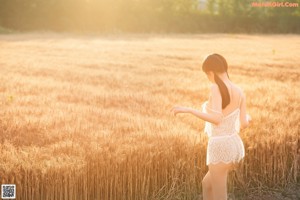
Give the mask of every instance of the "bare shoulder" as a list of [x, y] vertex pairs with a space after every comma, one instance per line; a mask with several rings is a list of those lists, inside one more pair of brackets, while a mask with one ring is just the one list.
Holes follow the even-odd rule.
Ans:
[[241, 96], [243, 100], [246, 96], [243, 89], [241, 87], [234, 84], [234, 85]]
[[219, 91], [219, 88], [217, 84], [216, 83], [212, 83], [210, 87], [210, 88], [212, 92], [216, 92]]
[[219, 88], [217, 84], [213, 83], [213, 85], [212, 83], [210, 87], [211, 91], [211, 95], [214, 96], [221, 96], [221, 94]]

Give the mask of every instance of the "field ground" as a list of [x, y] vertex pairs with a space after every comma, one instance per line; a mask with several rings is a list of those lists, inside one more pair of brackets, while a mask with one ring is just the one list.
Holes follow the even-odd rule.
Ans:
[[179, 105], [201, 109], [201, 105], [208, 97], [209, 83], [201, 69], [202, 60], [210, 53], [219, 53], [227, 59], [230, 79], [244, 90], [247, 97], [247, 111], [253, 118], [251, 126], [239, 133], [245, 144], [246, 156], [239, 168], [230, 174], [228, 183], [231, 200], [250, 199], [295, 200], [300, 198], [300, 135], [299, 131], [300, 111], [300, 35], [248, 35], [238, 34], [184, 35], [179, 34], [165, 35], [79, 35], [48, 33], [26, 33], [22, 34], [0, 34], [0, 178], [0, 183], [17, 183], [17, 193], [23, 200], [36, 199], [117, 199], [125, 196], [129, 199], [196, 199], [201, 192], [201, 181], [207, 170], [205, 163], [207, 137], [203, 132], [204, 122], [194, 117], [186, 115], [172, 116], [169, 111], [174, 105]]

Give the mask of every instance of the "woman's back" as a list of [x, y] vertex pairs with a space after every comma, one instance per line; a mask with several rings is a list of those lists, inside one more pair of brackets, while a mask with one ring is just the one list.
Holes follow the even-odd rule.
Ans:
[[235, 85], [231, 82], [229, 83], [225, 83], [225, 84], [228, 89], [230, 97], [230, 102], [222, 111], [223, 115], [226, 116], [228, 115], [237, 109], [240, 109], [240, 103], [242, 99], [242, 91], [239, 87]]
[[[223, 115], [222, 120], [218, 125], [213, 124], [208, 122], [205, 123], [205, 131], [208, 135], [209, 136], [213, 136], [230, 135], [236, 133], [238, 133], [240, 129], [240, 115], [242, 95], [242, 90], [238, 87], [233, 84], [234, 83], [229, 82], [225, 84], [228, 89], [229, 94], [230, 98], [230, 103], [223, 109], [221, 114]], [[210, 96], [208, 101], [204, 103], [203, 107], [203, 111], [207, 113], [214, 112], [219, 112], [212, 109], [211, 108], [211, 96]]]

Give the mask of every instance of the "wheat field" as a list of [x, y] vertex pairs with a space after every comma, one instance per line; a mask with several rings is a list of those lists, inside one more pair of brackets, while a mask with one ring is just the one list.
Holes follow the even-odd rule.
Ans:
[[17, 199], [24, 200], [135, 200], [178, 199], [195, 200], [201, 196], [201, 181], [208, 169], [205, 163], [206, 155], [207, 137], [203, 131], [204, 121], [191, 115], [185, 114], [171, 115], [170, 110], [175, 104], [201, 110], [201, 105], [208, 97], [210, 83], [201, 69], [203, 59], [210, 53], [219, 53], [227, 59], [230, 79], [244, 90], [247, 97], [247, 111], [252, 117], [251, 125], [239, 133], [245, 145], [245, 158], [236, 170], [229, 173], [228, 188], [232, 199], [240, 199], [236, 195], [240, 190], [245, 195], [284, 188], [291, 184], [300, 184], [300, 103], [300, 35], [292, 35], [201, 34], [197, 35], [181, 34], [156, 34], [92, 35], [45, 33], [29, 33], [0, 35], [0, 183], [17, 184]]

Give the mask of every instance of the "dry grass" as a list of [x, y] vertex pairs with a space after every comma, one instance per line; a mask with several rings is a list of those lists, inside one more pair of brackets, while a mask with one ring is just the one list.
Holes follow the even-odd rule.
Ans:
[[169, 111], [176, 104], [200, 109], [201, 103], [207, 99], [208, 95], [209, 82], [201, 71], [202, 60], [207, 54], [215, 52], [224, 55], [229, 64], [229, 75], [232, 80], [243, 88], [247, 96], [247, 109], [253, 120], [252, 126], [240, 133], [246, 147], [246, 157], [238, 169], [230, 174], [229, 185], [229, 192], [240, 190], [250, 193], [260, 188], [282, 188], [291, 183], [297, 183], [300, 179], [299, 139], [300, 103], [299, 84], [300, 72], [300, 35], [230, 35], [224, 34], [202, 35], [159, 35], [87, 36], [46, 33], [0, 35], [0, 149], [0, 183], [17, 183], [17, 197], [23, 200], [40, 199], [69, 199], [73, 200], [106, 199], [194, 199], [201, 191], [201, 180], [208, 169], [205, 164], [207, 136], [203, 133], [204, 122], [190, 115], [172, 116]]

